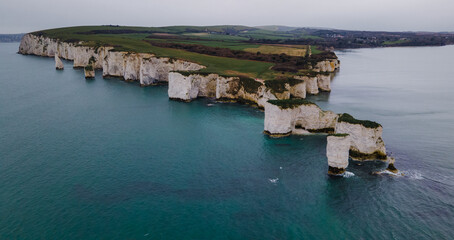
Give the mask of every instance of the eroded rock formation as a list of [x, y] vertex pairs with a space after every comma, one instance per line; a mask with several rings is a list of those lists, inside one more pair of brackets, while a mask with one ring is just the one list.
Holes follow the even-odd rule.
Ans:
[[338, 175], [343, 174], [348, 166], [349, 162], [349, 152], [351, 144], [351, 140], [349, 134], [335, 134], [327, 136], [327, 145], [326, 154], [328, 161], [328, 174], [333, 175]]
[[385, 145], [382, 139], [382, 135], [383, 129], [381, 125], [371, 121], [357, 120], [348, 114], [341, 114], [335, 126], [335, 133], [345, 134], [349, 134], [351, 138], [350, 157], [355, 160], [374, 159], [380, 159], [384, 160], [387, 158]]
[[317, 77], [307, 78], [309, 77], [302, 77], [272, 80], [266, 81], [259, 79], [255, 79], [243, 77], [237, 77], [221, 76], [217, 74], [209, 73], [185, 72], [171, 72], [169, 75], [169, 98], [184, 101], [190, 101], [199, 97], [210, 97], [222, 100], [234, 100], [254, 103], [263, 108], [267, 101], [275, 99], [306, 98], [307, 85], [307, 81], [311, 81], [311, 89], [315, 89], [312, 94], [318, 93], [319, 88], [327, 89], [326, 84], [323, 79], [319, 81]]
[[289, 100], [270, 100], [265, 105], [265, 116], [264, 131], [271, 136], [276, 137], [286, 136], [292, 134], [307, 134], [316, 132], [329, 133], [334, 133], [334, 135], [328, 137], [327, 154], [329, 166], [329, 173], [334, 175], [343, 173], [348, 165], [345, 156], [352, 158], [354, 160], [381, 160], [390, 162], [388, 169], [395, 171], [394, 160], [387, 156], [385, 145], [382, 136], [383, 129], [381, 125], [375, 122], [355, 119], [350, 114], [336, 114], [330, 111], [323, 111], [315, 104], [302, 99], [293, 99]]
[[59, 54], [55, 54], [54, 58], [55, 60], [55, 66], [57, 70], [63, 70], [64, 68], [63, 62], [61, 60], [58, 55]]
[[324, 111], [315, 104], [306, 100], [298, 99], [282, 101], [268, 101], [265, 105], [265, 114], [264, 131], [271, 136], [284, 136], [292, 134], [306, 134], [320, 132], [325, 132], [327, 133], [334, 132], [335, 125], [337, 121], [338, 115], [331, 111]]

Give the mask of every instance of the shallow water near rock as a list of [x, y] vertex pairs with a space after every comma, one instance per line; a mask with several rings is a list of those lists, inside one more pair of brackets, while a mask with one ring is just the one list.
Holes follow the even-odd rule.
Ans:
[[374, 175], [369, 173], [386, 168], [382, 162], [350, 163], [348, 179], [327, 177], [326, 137], [322, 135], [289, 137], [276, 140], [263, 135], [263, 112], [247, 105], [218, 103], [203, 98], [190, 103], [168, 101], [166, 86], [141, 88], [138, 84], [124, 82], [117, 79], [104, 79], [96, 71], [96, 79], [85, 80], [82, 69], [72, 69], [70, 62], [64, 62], [65, 70], [56, 72], [53, 58], [17, 55], [18, 43], [0, 44], [0, 239], [311, 239], [409, 239], [447, 239], [454, 235], [454, 135], [454, 69], [451, 65], [454, 46], [413, 48], [364, 49], [337, 53], [341, 61], [341, 69], [332, 83], [332, 93], [309, 97], [322, 108], [351, 114], [359, 119], [370, 119], [383, 124], [386, 147], [396, 158], [396, 166], [406, 176]]

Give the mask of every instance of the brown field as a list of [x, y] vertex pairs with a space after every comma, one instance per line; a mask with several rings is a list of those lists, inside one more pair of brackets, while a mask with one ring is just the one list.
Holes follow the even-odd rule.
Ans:
[[290, 56], [305, 56], [306, 54], [306, 46], [302, 45], [297, 46], [299, 47], [279, 45], [281, 46], [275, 45], [262, 45], [262, 46], [255, 48], [247, 48], [243, 50], [245, 51], [255, 53], [259, 52], [265, 54], [281, 54], [283, 53]]

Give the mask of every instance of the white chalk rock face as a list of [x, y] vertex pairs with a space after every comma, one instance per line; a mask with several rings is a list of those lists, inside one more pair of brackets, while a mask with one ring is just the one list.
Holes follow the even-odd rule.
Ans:
[[169, 85], [168, 92], [169, 98], [181, 100], [186, 101], [190, 101], [198, 97], [214, 97], [216, 93], [216, 80], [218, 76], [215, 74], [210, 74], [206, 76], [198, 74], [191, 74], [187, 76], [177, 72], [169, 72]]
[[266, 102], [264, 105], [265, 110], [265, 114], [264, 127], [265, 132], [271, 135], [286, 135], [291, 133], [294, 127], [293, 117], [294, 115], [294, 109], [289, 108], [287, 109], [280, 108], [279, 106]]
[[145, 86], [155, 84], [159, 82], [169, 82], [169, 73], [173, 71], [196, 71], [206, 67], [192, 62], [191, 62], [166, 58], [158, 58], [153, 56], [151, 57], [143, 55], [141, 60], [140, 83]]
[[[261, 107], [268, 99], [276, 99], [274, 95], [265, 91], [265, 87], [261, 82], [259, 87], [254, 91], [252, 92], [247, 91], [238, 77], [225, 77], [214, 74], [199, 74], [195, 73], [189, 74], [185, 74], [177, 72], [171, 72], [169, 75], [169, 98], [173, 99], [177, 99], [185, 101], [189, 101], [198, 97], [212, 97], [221, 100], [246, 101], [255, 103]], [[251, 79], [250, 81], [255, 81]]]
[[125, 66], [125, 55], [128, 53], [126, 52], [109, 51], [106, 56], [103, 63], [103, 77], [123, 77]]
[[160, 77], [158, 73], [157, 67], [154, 63], [153, 65], [153, 60], [150, 56], [150, 58], [145, 58], [141, 59], [141, 63], [140, 70], [141, 68], [140, 75], [140, 83], [142, 86], [146, 86], [155, 84], [159, 82]]
[[63, 62], [61, 60], [58, 55], [59, 54], [55, 54], [54, 58], [55, 60], [55, 66], [57, 70], [63, 70], [64, 68]]
[[[377, 154], [386, 157], [386, 150], [384, 142], [382, 139], [382, 134], [383, 128], [380, 126], [373, 128], [366, 127], [360, 124], [354, 124], [346, 122], [337, 122], [335, 129], [335, 133], [345, 133], [349, 135], [351, 139], [351, 150], [359, 153], [368, 155]], [[355, 159], [355, 156], [351, 156], [351, 157]]]
[[301, 133], [320, 132], [332, 132], [334, 129], [338, 115], [330, 111], [323, 111], [316, 105], [312, 103], [306, 103], [291, 107], [283, 107], [267, 102], [265, 105], [265, 124], [264, 131], [272, 135], [284, 135], [292, 133], [297, 134]]
[[291, 86], [289, 86], [289, 91], [291, 96], [298, 98], [306, 98], [306, 83], [307, 82], [303, 81], [301, 83]]
[[331, 167], [343, 169], [347, 168], [349, 163], [349, 153], [351, 142], [349, 135], [333, 135], [327, 137], [327, 145], [326, 154], [328, 161], [328, 165]]
[[240, 83], [238, 78], [232, 77], [218, 77], [216, 80], [216, 99], [236, 99], [237, 97], [238, 92], [240, 88]]
[[197, 98], [198, 90], [195, 85], [195, 80], [193, 75], [187, 76], [185, 76], [179, 73], [174, 72], [170, 72], [172, 73], [169, 73], [169, 83], [168, 94], [169, 98], [174, 99], [186, 101], [189, 101], [193, 99]]
[[340, 64], [338, 59], [330, 59], [330, 60], [326, 60], [318, 62], [314, 68], [313, 70], [317, 72], [333, 72], [337, 69], [338, 69]]
[[75, 68], [79, 68], [84, 67], [89, 63], [89, 59], [93, 56], [95, 55], [94, 50], [95, 49], [88, 47], [80, 46], [76, 48], [75, 49], [73, 67]]
[[316, 76], [315, 77], [303, 76], [295, 76], [296, 79], [302, 80], [305, 82], [306, 88], [306, 92], [309, 94], [317, 94], [319, 93], [318, 80]]
[[265, 108], [265, 104], [266, 104], [268, 100], [277, 100], [277, 98], [271, 91], [267, 90], [263, 87], [263, 91], [262, 89], [263, 94], [259, 97], [257, 101], [257, 105], [262, 108]]
[[296, 127], [301, 128], [308, 131], [314, 131], [316, 132], [321, 130], [330, 131], [334, 131], [338, 115], [331, 111], [324, 111], [314, 104], [305, 104], [298, 107], [298, 111], [295, 111], [294, 122]]
[[141, 55], [136, 53], [126, 53], [124, 57], [124, 71], [123, 76], [124, 80], [129, 81], [139, 81], [140, 75], [141, 59], [142, 61]]
[[317, 77], [317, 83], [318, 87], [321, 91], [325, 91], [327, 92], [331, 91], [330, 85], [332, 76], [330, 75], [318, 74]]
[[51, 56], [47, 54], [50, 52], [54, 54], [50, 55], [53, 57], [56, 51], [55, 47], [51, 46], [49, 50], [48, 52], [48, 50], [50, 41], [47, 39], [41, 36], [37, 36], [30, 34], [26, 34], [22, 39], [19, 48], [19, 53], [24, 54], [28, 54], [42, 56]]

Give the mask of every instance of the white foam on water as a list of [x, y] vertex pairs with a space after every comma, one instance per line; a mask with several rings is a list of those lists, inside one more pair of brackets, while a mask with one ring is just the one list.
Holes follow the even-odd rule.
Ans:
[[345, 171], [342, 175], [342, 177], [347, 178], [353, 177], [356, 175], [354, 173], [347, 171]]
[[413, 180], [420, 180], [424, 179], [424, 178], [421, 173], [422, 172], [420, 172], [416, 170], [410, 170], [406, 171], [403, 171], [404, 176], [405, 176]]
[[404, 174], [400, 171], [399, 171], [396, 173], [390, 171], [385, 169], [385, 170], [377, 172], [372, 173], [378, 175], [383, 175], [387, 174], [386, 175], [398, 176], [402, 176], [406, 175]]
[[279, 178], [273, 178], [275, 179], [270, 178], [269, 181], [272, 183], [277, 183], [279, 180]]
[[215, 104], [210, 103], [208, 104], [206, 105], [208, 106], [213, 106]]

